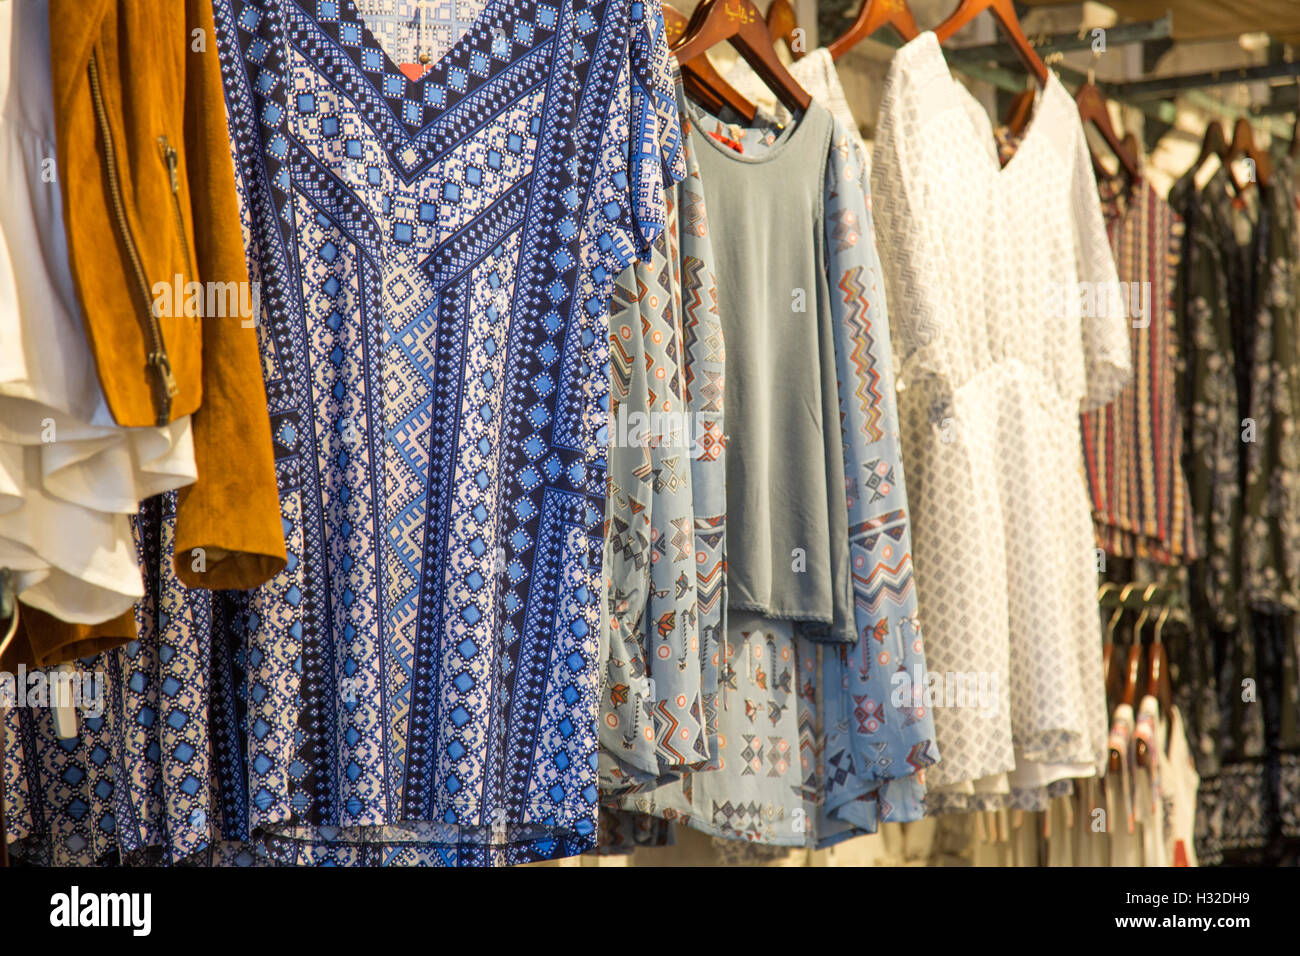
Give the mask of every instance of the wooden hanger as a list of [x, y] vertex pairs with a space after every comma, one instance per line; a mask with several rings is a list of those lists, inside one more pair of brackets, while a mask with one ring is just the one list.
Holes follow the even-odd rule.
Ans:
[[787, 108], [794, 112], [806, 110], [811, 103], [811, 97], [789, 73], [778, 57], [763, 18], [751, 0], [704, 0], [692, 17], [685, 36], [670, 48], [680, 62], [689, 62], [704, 55], [707, 50], [724, 41], [731, 43]]
[[[1257, 147], [1254, 140], [1252, 126], [1245, 117], [1239, 117], [1235, 125], [1232, 141], [1228, 148], [1225, 162], [1229, 164], [1239, 158], [1249, 158], [1255, 165], [1255, 180], [1261, 187], [1267, 187], [1272, 176], [1272, 160], [1266, 151]], [[1241, 188], [1249, 187], [1248, 183]]]
[[[1116, 613], [1112, 615], [1104, 631], [1103, 644], [1103, 677], [1104, 685], [1109, 687], [1110, 664], [1114, 646], [1113, 640], [1115, 627], [1123, 609], [1121, 604], [1117, 609]], [[1098, 591], [1098, 602], [1101, 603], [1107, 593], [1118, 590], [1118, 586], [1112, 582], [1104, 582]]]
[[[1107, 702], [1107, 713], [1111, 711], [1120, 698], [1123, 684], [1116, 685], [1116, 680], [1120, 675], [1115, 665], [1116, 660], [1115, 647], [1115, 632], [1125, 610], [1125, 603], [1130, 593], [1138, 585], [1129, 583], [1121, 590], [1115, 609], [1106, 626], [1103, 643], [1103, 676]], [[1116, 585], [1109, 583], [1104, 584], [1099, 592], [1099, 601], [1110, 590], [1117, 589]]]
[[1199, 169], [1209, 157], [1217, 157], [1222, 162], [1228, 151], [1228, 145], [1225, 138], [1222, 125], [1216, 120], [1211, 120], [1207, 124], [1200, 152], [1192, 170]]
[[[689, 62], [679, 62], [685, 89], [690, 96], [715, 114], [720, 112], [724, 105], [729, 106], [744, 118], [746, 122], [752, 122], [756, 114], [756, 106], [741, 94], [720, 75], [707, 56], [701, 56]], [[684, 14], [669, 5], [663, 5], [667, 41], [670, 47], [684, 36], [690, 21]]]
[[1140, 159], [1141, 153], [1141, 148], [1135, 134], [1131, 132], [1126, 132], [1121, 140], [1122, 145], [1131, 155]]
[[799, 28], [797, 18], [790, 0], [774, 0], [768, 10], [766, 21], [770, 38], [775, 42], [780, 39], [785, 42], [792, 58], [796, 60], [801, 59], [807, 50], [795, 48], [796, 32]]
[[1024, 131], [1033, 112], [1036, 91], [1032, 89], [1026, 89], [1014, 97], [1008, 109], [1003, 125], [1007, 127], [1011, 134], [1018, 136]]
[[1216, 120], [1211, 120], [1207, 125], [1200, 152], [1196, 161], [1188, 172], [1188, 176], [1194, 176], [1209, 158], [1214, 157], [1219, 159], [1220, 163], [1225, 169], [1231, 185], [1238, 195], [1243, 189], [1236, 179], [1235, 173], [1227, 161], [1229, 147], [1224, 134], [1222, 125]]
[[[1114, 130], [1104, 96], [1091, 77], [1076, 90], [1075, 101], [1082, 121], [1093, 125], [1117, 157], [1121, 167], [1128, 174], [1130, 181], [1136, 181], [1139, 177], [1139, 170], [1137, 158], [1134, 152], [1127, 148]], [[1093, 160], [1095, 166], [1101, 166], [1094, 155]]]
[[959, 30], [979, 14], [987, 10], [993, 14], [1024, 64], [1033, 74], [1041, 86], [1045, 86], [1049, 76], [1048, 68], [1027, 39], [1017, 17], [1011, 0], [963, 0], [951, 16], [933, 30], [940, 44], [944, 44]]
[[[1114, 635], [1116, 627], [1123, 614], [1128, 596], [1137, 585], [1132, 583], [1124, 586], [1120, 593], [1116, 608], [1107, 625], [1104, 646], [1104, 680], [1107, 697], [1107, 714], [1113, 711], [1111, 700], [1118, 700], [1118, 695], [1112, 695], [1112, 674], [1119, 675], [1114, 670]], [[1116, 774], [1121, 771], [1123, 755], [1113, 748], [1109, 748], [1109, 773]], [[1106, 648], [1110, 648], [1110, 653], [1105, 653]]]
[[891, 26], [905, 42], [916, 38], [920, 33], [906, 0], [864, 0], [855, 21], [843, 35], [831, 43], [828, 48], [833, 61], [837, 61], [860, 41], [867, 38], [886, 25]]
[[[1162, 610], [1154, 629], [1153, 640], [1148, 652], [1148, 678], [1146, 694], [1157, 699], [1162, 717], [1167, 718], [1171, 711], [1172, 689], [1168, 675], [1168, 661], [1165, 646], [1162, 641], [1162, 629], [1171, 612], [1171, 608], [1167, 607]], [[1137, 758], [1139, 766], [1146, 766], [1147, 756], [1144, 746], [1139, 743]]]
[[[1126, 683], [1122, 702], [1135, 707], [1142, 660], [1142, 631], [1151, 609], [1150, 604], [1146, 602], [1135, 626], [1126, 669]], [[1157, 585], [1151, 583], [1143, 595], [1143, 601], [1148, 602], [1157, 589]]]

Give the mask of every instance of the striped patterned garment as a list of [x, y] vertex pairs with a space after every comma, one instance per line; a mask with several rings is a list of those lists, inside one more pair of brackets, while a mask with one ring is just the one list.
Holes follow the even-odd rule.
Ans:
[[1130, 317], [1134, 379], [1110, 405], [1081, 415], [1083, 451], [1098, 546], [1113, 555], [1172, 564], [1187, 563], [1197, 558], [1187, 483], [1181, 464], [1183, 433], [1175, 391], [1176, 342], [1173, 336], [1173, 291], [1181, 247], [1182, 220], [1144, 179], [1126, 191], [1118, 177], [1103, 177], [1098, 185], [1123, 295]]

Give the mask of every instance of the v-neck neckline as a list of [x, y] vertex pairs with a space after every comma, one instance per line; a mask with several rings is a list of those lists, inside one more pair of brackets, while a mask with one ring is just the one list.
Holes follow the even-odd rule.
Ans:
[[[994, 178], [1000, 179], [1010, 172], [1028, 146], [1038, 138], [1037, 134], [1045, 115], [1052, 106], [1060, 82], [1054, 71], [1049, 71], [1047, 82], [1040, 91], [1031, 116], [1018, 140], [1016, 150], [1004, 165], [1001, 161], [998, 152], [994, 126], [983, 107], [970, 91], [953, 76], [942, 47], [934, 31], [924, 31], [908, 44], [917, 46], [918, 54], [929, 59], [936, 75], [944, 79], [973, 139], [979, 146], [979, 152], [989, 161]], [[971, 114], [972, 107], [985, 116], [986, 123], [978, 124]]]
[[[445, 73], [446, 63], [459, 52], [463, 43], [487, 21], [499, 0], [486, 0], [464, 31], [448, 46], [438, 58], [430, 61], [421, 75], [413, 79], [393, 60], [392, 56], [370, 29], [354, 0], [328, 0], [339, 5], [341, 23], [350, 22], [360, 27], [365, 45], [378, 51], [382, 58], [385, 76], [400, 74], [413, 86], [418, 87], [437, 72]], [[343, 17], [342, 10], [348, 10], [348, 20]], [[418, 9], [420, 0], [415, 0]]]
[[[559, 15], [546, 0], [487, 0], [464, 32], [415, 80], [405, 73], [371, 31], [353, 0], [295, 0], [296, 5], [331, 35], [349, 61], [364, 75], [375, 92], [387, 103], [408, 135], [417, 135], [456, 107], [458, 103], [495, 79], [502, 70], [518, 60], [524, 51], [535, 50], [554, 34]], [[496, 52], [496, 35], [487, 51], [481, 47], [485, 30], [504, 37], [502, 52]], [[551, 9], [550, 21], [533, 15], [539, 8]], [[509, 19], [504, 16], [507, 8], [511, 8]]]

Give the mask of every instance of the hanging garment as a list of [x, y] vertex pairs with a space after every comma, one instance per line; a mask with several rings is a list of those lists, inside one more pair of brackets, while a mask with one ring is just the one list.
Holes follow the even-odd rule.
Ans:
[[[927, 705], [900, 691], [899, 675], [923, 681], [924, 657], [912, 590], [905, 492], [892, 411], [888, 341], [861, 159], [848, 134], [815, 104], [797, 125], [781, 129], [769, 121], [741, 130], [684, 103], [709, 215], [726, 358], [727, 625], [721, 642], [717, 769], [703, 768], [665, 786], [637, 789], [621, 805], [722, 836], [784, 846], [828, 845], [855, 833], [874, 831], [879, 820], [917, 819], [924, 790], [916, 772], [935, 760]], [[840, 624], [835, 556], [841, 540], [851, 569]], [[807, 235], [771, 233], [769, 219], [810, 225]], [[821, 423], [841, 421], [838, 440]]]
[[1175, 705], [1171, 709], [1167, 731], [1168, 739], [1167, 749], [1159, 753], [1160, 794], [1164, 809], [1165, 841], [1168, 857], [1164, 865], [1175, 867], [1198, 866], [1194, 843], [1194, 826], [1199, 780], [1188, 744], [1188, 740], [1180, 709]]
[[926, 776], [931, 786], [984, 781], [977, 789], [1002, 790], [997, 781], [1024, 762], [1044, 765], [1039, 781], [1067, 779], [1104, 759], [1105, 725], [1093, 537], [1078, 434], [1078, 413], [1110, 402], [1130, 377], [1128, 331], [1121, 317], [1081, 314], [1078, 290], [1115, 288], [1117, 280], [1076, 107], [1057, 79], [1051, 77], [1019, 151], [1004, 168], [998, 160], [991, 126], [982, 108], [950, 74], [934, 34], [926, 31], [897, 52], [887, 79], [873, 158], [872, 183], [897, 353], [904, 457], [917, 489], [913, 500], [918, 591], [927, 633], [927, 661], [933, 673], [985, 676], [1001, 697], [993, 717], [975, 708], [935, 708], [934, 719], [943, 761]]
[[1171, 189], [1171, 203], [1185, 217], [1187, 233], [1179, 296], [1184, 371], [1183, 394], [1189, 421], [1190, 464], [1198, 534], [1203, 536], [1206, 560], [1196, 567], [1191, 580], [1195, 627], [1189, 655], [1202, 690], [1188, 716], [1200, 748], [1195, 854], [1203, 864], [1272, 862], [1296, 858], [1300, 828], [1286, 809], [1300, 799], [1300, 736], [1296, 716], [1296, 569], [1294, 485], [1300, 455], [1293, 420], [1297, 384], [1295, 263], [1298, 257], [1290, 161], [1283, 159], [1274, 185], [1230, 195], [1227, 170], [1219, 169], [1198, 193], [1192, 177], [1182, 179]]
[[59, 170], [55, 162], [55, 107], [51, 85], [49, 18], [46, 0], [0, 7], [0, 48], [11, 51], [0, 74], [0, 153], [9, 195], [0, 208], [0, 477], [0, 566], [15, 571], [18, 594], [34, 622], [49, 614], [71, 625], [97, 625], [119, 619], [92, 639], [84, 627], [28, 626], [3, 662], [10, 671], [20, 660], [29, 665], [56, 663], [136, 637], [130, 610], [143, 593], [130, 520], [145, 497], [193, 483], [196, 473], [189, 415], [161, 427], [123, 428], [114, 424], [100, 386], [78, 303], [65, 235]]
[[1136, 718], [1133, 707], [1129, 704], [1120, 703], [1115, 709], [1109, 740], [1109, 749], [1119, 755], [1121, 768], [1118, 774], [1108, 774], [1105, 781], [1106, 831], [1109, 835], [1109, 865], [1130, 867], [1143, 865], [1143, 830], [1136, 811], [1137, 795], [1135, 776], [1134, 735], [1136, 728]]
[[[605, 317], [612, 279], [662, 228], [664, 180], [681, 178], [677, 122], [659, 4], [486, 1], [417, 82], [396, 65], [418, 59], [414, 49], [384, 49], [352, 0], [218, 0], [214, 8], [253, 275], [262, 282], [262, 341], [289, 559], [285, 570], [256, 591], [208, 593], [182, 589], [167, 561], [177, 543], [172, 502], [142, 512], [139, 532], [149, 567], [139, 643], [107, 665], [114, 718], [53, 762], [33, 767], [27, 831], [48, 851], [64, 858], [127, 857], [157, 845], [171, 861], [201, 852], [220, 863], [454, 864], [511, 863], [581, 852], [595, 843], [598, 608], [607, 369]], [[61, 766], [88, 766], [99, 743], [117, 768], [107, 791], [58, 777]], [[26, 760], [46, 758], [47, 720], [20, 714]], [[91, 806], [88, 819], [70, 814], [68, 800]]]
[[1083, 450], [1098, 546], [1116, 556], [1147, 559], [1170, 565], [1192, 561], [1196, 555], [1190, 495], [1182, 468], [1183, 424], [1176, 391], [1174, 358], [1177, 353], [1172, 310], [1174, 287], [1182, 241], [1182, 221], [1144, 179], [1125, 188], [1121, 177], [1110, 177], [1098, 183], [1121, 286], [1107, 304], [1120, 307], [1128, 321], [1135, 377], [1110, 404], [1082, 415]]
[[606, 794], [666, 780], [683, 772], [702, 769], [716, 759], [718, 671], [725, 604], [723, 565], [726, 505], [723, 435], [724, 349], [707, 213], [690, 137], [682, 138], [686, 178], [666, 193], [666, 225], [647, 257], [618, 277], [609, 314], [610, 370], [610, 420], [601, 637], [600, 787]]
[[142, 4], [112, 0], [49, 0], [50, 56], [58, 178], [70, 265], [97, 376], [114, 421], [123, 426], [163, 426], [191, 414], [197, 480], [179, 493], [176, 573], [189, 587], [252, 588], [266, 581], [286, 563], [253, 301], [261, 298], [246, 269], [220, 66], [215, 49], [211, 0]]
[[[796, 629], [820, 640], [852, 642], [856, 636], [851, 607], [844, 452], [830, 425], [839, 417], [830, 297], [826, 290], [827, 251], [816, 230], [830, 221], [823, 209], [832, 119], [817, 107], [799, 125], [742, 134], [740, 151], [726, 146], [699, 125], [710, 119], [698, 113], [692, 128], [704, 183], [706, 205], [714, 211], [715, 254], [720, 316], [727, 351], [726, 405], [737, 410], [727, 421], [727, 612], [748, 611], [762, 618], [797, 622]], [[808, 238], [798, 245], [769, 228], [770, 222], [801, 223]], [[788, 177], [815, 160], [793, 187]], [[889, 491], [892, 475], [875, 477]], [[856, 241], [859, 220], [846, 224]]]
[[[1160, 774], [1167, 737], [1156, 697], [1146, 694], [1139, 703], [1133, 737], [1135, 756], [1131, 770], [1133, 776], [1132, 797], [1132, 813], [1141, 833], [1141, 865], [1149, 867], [1168, 866], [1168, 858], [1165, 809], [1161, 795], [1162, 785]], [[1145, 747], [1146, 763], [1143, 767], [1136, 758], [1138, 745]]]
[[1194, 615], [1198, 622], [1207, 619], [1219, 632], [1236, 628], [1239, 619], [1240, 567], [1239, 554], [1242, 523], [1239, 465], [1240, 428], [1237, 378], [1238, 351], [1233, 327], [1228, 284], [1230, 249], [1222, 244], [1220, 228], [1225, 219], [1215, 209], [1231, 203], [1227, 192], [1228, 172], [1221, 167], [1199, 192], [1192, 177], [1181, 178], [1170, 190], [1170, 206], [1184, 219], [1184, 239], [1176, 298], [1176, 314], [1181, 352], [1179, 391], [1183, 405], [1187, 432], [1187, 469], [1200, 563], [1194, 578]]

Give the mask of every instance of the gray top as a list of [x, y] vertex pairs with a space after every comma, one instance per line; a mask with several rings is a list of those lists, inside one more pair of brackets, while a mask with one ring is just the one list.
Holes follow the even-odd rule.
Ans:
[[[745, 613], [802, 622], [804, 635], [817, 640], [855, 641], [850, 588], [844, 470], [823, 229], [826, 166], [832, 130], [831, 114], [814, 102], [797, 125], [785, 128], [763, 125], [747, 128], [727, 125], [691, 102], [691, 130], [712, 230], [719, 308], [726, 350], [724, 404], [726, 408], [727, 604], [733, 627], [744, 627]], [[713, 129], [741, 144], [740, 152], [704, 131]]]

